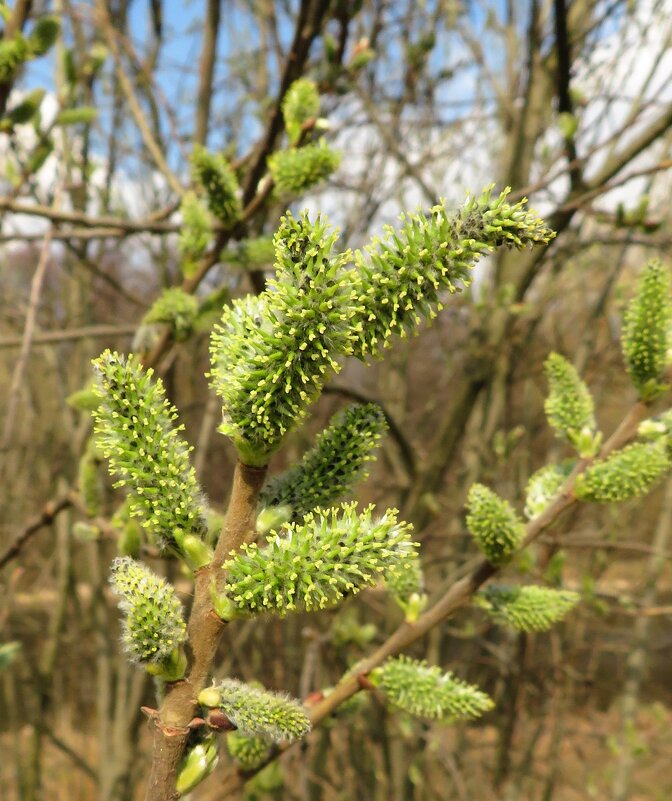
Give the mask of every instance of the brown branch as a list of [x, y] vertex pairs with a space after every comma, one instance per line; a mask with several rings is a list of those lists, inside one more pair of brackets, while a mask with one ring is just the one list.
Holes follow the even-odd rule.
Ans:
[[[137, 329], [137, 325], [98, 325], [60, 331], [42, 332], [34, 335], [32, 339], [33, 345], [55, 343], [69, 341], [74, 341], [87, 338], [92, 338], [122, 336], [128, 336], [134, 334]], [[20, 346], [23, 341], [23, 337], [11, 337], [9, 338], [0, 338], [0, 349], [9, 348]]]
[[124, 232], [151, 233], [171, 233], [180, 231], [180, 224], [161, 221], [164, 215], [172, 213], [175, 209], [174, 204], [143, 219], [137, 220], [128, 220], [116, 217], [106, 216], [90, 216], [83, 212], [62, 210], [39, 204], [22, 203], [9, 198], [0, 198], [0, 211], [8, 211], [13, 213], [44, 218], [56, 223], [69, 223], [94, 228], [109, 228]]
[[197, 705], [196, 698], [208, 679], [216, 654], [218, 641], [225, 624], [214, 613], [211, 602], [211, 586], [220, 582], [223, 576], [220, 566], [229, 551], [240, 546], [255, 526], [257, 498], [265, 479], [266, 468], [253, 468], [238, 463], [235, 470], [230, 500], [224, 524], [212, 563], [195, 574], [194, 601], [187, 628], [189, 664], [185, 678], [181, 681], [167, 685], [166, 693], [155, 724], [153, 758], [146, 801], [172, 801], [178, 797], [175, 787], [176, 776], [189, 733], [188, 725], [194, 716]]
[[194, 138], [195, 143], [203, 145], [206, 141], [207, 137], [213, 86], [214, 69], [217, 53], [217, 43], [220, 21], [220, 0], [207, 0], [207, 9], [204, 23], [203, 40], [203, 47], [199, 67], [199, 82], [196, 105], [196, 120]]
[[0, 569], [18, 556], [28, 541], [40, 530], [44, 527], [50, 525], [59, 513], [73, 504], [69, 492], [59, 497], [46, 503], [39, 515], [31, 521], [27, 523], [23, 529], [16, 537], [13, 542], [0, 557]]
[[329, 9], [330, 4], [329, 0], [302, 0], [296, 22], [293, 42], [285, 62], [285, 67], [280, 82], [277, 98], [269, 114], [266, 130], [252, 166], [248, 174], [243, 194], [243, 203], [246, 207], [257, 193], [257, 187], [266, 169], [266, 159], [273, 150], [284, 125], [281, 112], [282, 101], [292, 82], [301, 76], [313, 41], [319, 34], [324, 19]]
[[[42, 287], [49, 261], [51, 240], [51, 229], [45, 236], [37, 266], [31, 284], [30, 295], [23, 333], [21, 339], [21, 349], [13, 372], [11, 385], [9, 389], [2, 439], [0, 443], [0, 454], [10, 447], [14, 425], [14, 419], [19, 398], [20, 389], [30, 352], [33, 338], [38, 305]], [[0, 475], [4, 475], [4, 471], [0, 470]]]

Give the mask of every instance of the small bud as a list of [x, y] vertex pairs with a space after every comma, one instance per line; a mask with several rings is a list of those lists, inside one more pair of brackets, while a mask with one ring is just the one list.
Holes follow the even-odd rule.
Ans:
[[159, 662], [151, 662], [146, 665], [146, 669], [149, 674], [166, 682], [175, 682], [181, 680], [185, 675], [188, 664], [186, 655], [181, 647], [174, 650], [165, 658]]
[[262, 510], [257, 517], [255, 528], [258, 534], [265, 535], [271, 531], [280, 527], [293, 518], [292, 507], [287, 504], [282, 505], [267, 507]]
[[188, 534], [183, 537], [181, 548], [185, 561], [192, 570], [197, 570], [211, 563], [213, 556], [213, 551], [201, 538]]
[[220, 698], [220, 690], [214, 686], [205, 689], [200, 692], [198, 696], [198, 701], [199, 705], [210, 708], [214, 708], [218, 706]]
[[180, 767], [176, 783], [176, 790], [178, 794], [183, 795], [190, 792], [208, 776], [216, 767], [218, 760], [217, 746], [214, 737], [209, 737], [205, 741], [194, 746], [184, 759]]

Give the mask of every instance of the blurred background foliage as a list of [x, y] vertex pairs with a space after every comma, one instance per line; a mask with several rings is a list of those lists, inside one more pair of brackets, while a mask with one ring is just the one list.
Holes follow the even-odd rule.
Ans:
[[[451, 301], [431, 327], [400, 343], [370, 369], [350, 361], [271, 467], [279, 471], [299, 457], [335, 411], [351, 399], [380, 402], [393, 426], [358, 498], [397, 507], [415, 527], [430, 592], [475, 557], [464, 524], [463, 502], [473, 481], [486, 482], [522, 510], [527, 479], [540, 466], [568, 455], [545, 423], [543, 360], [555, 349], [579, 368], [595, 396], [599, 427], [609, 433], [636, 397], [623, 368], [618, 340], [621, 311], [647, 258], [669, 259], [672, 99], [672, 7], [668, 0], [399, 0], [198, 0], [18, 1], [0, 7], [4, 21], [0, 52], [0, 534], [1, 798], [123, 800], [137, 797], [146, 769], [151, 737], [139, 707], [151, 698], [145, 674], [128, 665], [119, 648], [117, 611], [106, 584], [110, 563], [119, 550], [118, 523], [110, 521], [121, 500], [96, 457], [92, 459], [98, 508], [85, 508], [79, 476], [91, 420], [67, 400], [91, 380], [90, 360], [106, 347], [152, 353], [194, 446], [194, 464], [213, 507], [223, 509], [234, 463], [233, 451], [216, 431], [220, 409], [205, 380], [208, 333], [226, 299], [261, 289], [273, 270], [268, 255], [252, 262], [243, 243], [273, 233], [285, 208], [323, 210], [341, 229], [341, 246], [358, 246], [403, 210], [430, 206], [443, 196], [456, 203], [491, 182], [525, 196], [559, 234], [547, 249], [504, 253], [478, 266], [473, 288]], [[446, 727], [388, 711], [374, 696], [358, 702], [249, 786], [246, 797], [314, 801], [342, 799], [556, 799], [659, 799], [670, 798], [672, 598], [670, 579], [672, 488], [669, 482], [640, 503], [574, 509], [514, 566], [517, 571], [580, 591], [584, 602], [567, 623], [547, 634], [508, 634], [468, 611], [433, 631], [412, 655], [454, 669], [492, 694], [498, 707], [477, 724]], [[236, 625], [220, 656], [221, 672], [303, 696], [329, 685], [400, 620], [400, 610], [374, 589], [335, 612]], [[189, 184], [189, 154], [194, 144], [225, 152], [242, 186], [242, 218], [232, 231], [216, 230], [206, 259], [195, 272], [180, 255], [178, 207]], [[321, 92], [321, 115], [298, 137], [322, 135], [343, 157], [332, 177], [302, 197], [281, 196], [267, 185], [266, 158], [283, 146], [280, 110], [289, 82], [305, 74]], [[140, 324], [162, 289], [177, 285], [196, 295], [200, 310], [196, 324], [169, 332], [156, 315]], [[148, 552], [147, 558], [189, 596], [190, 581]], [[222, 798], [216, 772], [194, 797]]]

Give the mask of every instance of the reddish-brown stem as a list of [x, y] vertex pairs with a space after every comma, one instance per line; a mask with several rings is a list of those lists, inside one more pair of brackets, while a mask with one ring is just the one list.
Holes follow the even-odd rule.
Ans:
[[218, 643], [224, 624], [213, 611], [211, 601], [211, 585], [220, 581], [222, 573], [220, 566], [224, 556], [241, 544], [255, 525], [257, 497], [265, 479], [266, 469], [249, 467], [239, 463], [236, 468], [226, 517], [212, 564], [199, 570], [195, 577], [194, 600], [187, 627], [187, 647], [189, 663], [185, 678], [181, 681], [169, 684], [155, 724], [153, 757], [146, 801], [172, 801], [179, 797], [175, 787], [175, 781], [189, 732], [189, 724], [193, 720], [197, 706], [197, 696], [207, 682], [215, 657]]

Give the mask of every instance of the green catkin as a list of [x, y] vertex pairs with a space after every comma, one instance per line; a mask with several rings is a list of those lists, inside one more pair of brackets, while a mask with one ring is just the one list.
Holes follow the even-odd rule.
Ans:
[[566, 460], [559, 464], [546, 465], [534, 473], [527, 482], [526, 491], [525, 515], [530, 519], [540, 515], [555, 498], [565, 483], [575, 465], [574, 460]]
[[339, 167], [341, 160], [341, 154], [331, 149], [323, 139], [315, 144], [310, 144], [300, 148], [277, 151], [268, 158], [268, 166], [278, 194], [284, 196], [300, 195], [327, 179]]
[[183, 795], [189, 793], [203, 781], [216, 767], [218, 760], [218, 750], [216, 738], [211, 734], [205, 738], [202, 742], [198, 743], [189, 750], [181, 762], [176, 781], [176, 790], [178, 794]]
[[46, 91], [42, 89], [37, 89], [28, 94], [23, 100], [9, 110], [0, 120], [0, 132], [10, 132], [15, 125], [24, 124], [30, 122], [38, 112]]
[[552, 589], [535, 585], [516, 587], [491, 585], [477, 594], [474, 599], [475, 604], [485, 610], [496, 622], [524, 632], [539, 632], [546, 631], [559, 622], [576, 606], [581, 596], [576, 592]]
[[372, 505], [357, 513], [355, 503], [328, 510], [317, 510], [307, 515], [301, 523], [284, 525], [280, 530], [269, 535], [265, 546], [259, 547], [256, 543], [245, 545], [223, 565], [227, 572], [226, 590], [230, 617], [267, 611], [282, 615], [298, 609], [313, 611], [335, 606], [345, 595], [353, 595], [398, 570], [407, 569], [409, 560], [417, 558], [410, 525], [397, 521], [396, 510], [388, 510], [380, 517], [374, 518]]
[[132, 515], [142, 518], [142, 524], [158, 539], [159, 546], [172, 547], [180, 553], [184, 537], [189, 534], [203, 535], [207, 531], [204, 499], [189, 459], [189, 446], [178, 436], [183, 426], [173, 427], [177, 412], [167, 401], [161, 379], [151, 382], [152, 370], [143, 371], [135, 358], [130, 354], [127, 358], [107, 350], [93, 362], [98, 377], [101, 403], [95, 413], [97, 441], [109, 463], [110, 474], [120, 477], [115, 486], [126, 486], [130, 493], [129, 507]]
[[646, 267], [640, 280], [637, 293], [626, 309], [623, 326], [622, 339], [622, 347], [627, 369], [632, 381], [642, 400], [649, 401], [658, 396], [665, 387], [661, 380], [669, 359], [670, 337], [672, 322], [672, 305], [670, 269], [658, 261], [652, 261]]
[[78, 483], [79, 489], [85, 508], [86, 515], [91, 518], [98, 516], [101, 512], [103, 500], [103, 486], [101, 480], [99, 468], [99, 461], [88, 447], [79, 462], [78, 477]]
[[163, 323], [169, 325], [176, 341], [185, 341], [192, 332], [198, 313], [198, 301], [193, 295], [184, 292], [180, 287], [173, 287], [164, 290], [143, 318], [143, 324]]
[[312, 223], [304, 213], [298, 220], [289, 214], [282, 221], [275, 238], [277, 272], [268, 289], [258, 297], [247, 297], [226, 307], [220, 325], [215, 327], [211, 340], [212, 386], [223, 401], [223, 420], [220, 431], [232, 439], [243, 462], [254, 465], [266, 464], [285, 436], [303, 416], [308, 406], [320, 393], [330, 373], [340, 370], [336, 357], [349, 351], [354, 334], [352, 320], [357, 312], [350, 280], [344, 269], [348, 254], [334, 255], [333, 248], [337, 238], [319, 216]]
[[364, 308], [355, 354], [361, 358], [379, 355], [394, 333], [403, 336], [417, 328], [423, 318], [431, 320], [441, 308], [440, 293], [454, 294], [470, 284], [472, 270], [481, 257], [504, 245], [521, 249], [529, 245], [547, 243], [554, 235], [539, 218], [524, 208], [525, 200], [513, 205], [506, 204], [507, 189], [493, 200], [490, 187], [478, 199], [472, 196], [460, 210], [449, 211], [444, 204], [433, 207], [427, 215], [420, 213], [401, 216], [402, 226], [396, 230], [388, 225], [383, 239], [376, 239], [364, 250], [355, 252], [355, 265], [360, 281], [360, 300]]
[[220, 154], [211, 154], [203, 146], [195, 145], [191, 159], [193, 181], [202, 188], [205, 193], [209, 209], [216, 218], [226, 225], [231, 226], [240, 218], [241, 210], [238, 181], [226, 158]]
[[402, 569], [390, 574], [385, 580], [386, 588], [397, 604], [404, 612], [407, 622], [414, 622], [427, 604], [427, 597], [425, 593], [424, 576], [419, 559], [412, 559]]
[[373, 683], [381, 689], [392, 704], [415, 716], [450, 721], [475, 718], [492, 709], [494, 704], [487, 694], [474, 686], [454, 678], [453, 674], [442, 672], [438, 666], [428, 666], [426, 662], [403, 656], [387, 660], [380, 668], [376, 668], [369, 677]]
[[474, 484], [469, 491], [466, 507], [467, 511], [466, 524], [479, 548], [493, 565], [499, 566], [506, 563], [521, 543], [525, 535], [525, 526], [509, 502], [501, 498], [491, 490], [480, 484]]
[[61, 24], [58, 18], [54, 16], [43, 16], [36, 20], [35, 24], [28, 38], [28, 45], [31, 56], [38, 57], [46, 54], [56, 42], [59, 33], [61, 28]]
[[603, 503], [624, 501], [647, 494], [660, 479], [670, 471], [672, 464], [666, 438], [662, 438], [649, 442], [636, 442], [590, 465], [576, 480], [574, 491], [578, 500]]
[[184, 274], [189, 275], [193, 272], [195, 262], [202, 256], [211, 240], [213, 231], [210, 215], [207, 209], [194, 192], [186, 192], [182, 199], [180, 207], [182, 222], [178, 243], [178, 247], [182, 260], [182, 270]]
[[128, 557], [119, 557], [113, 561], [110, 583], [115, 593], [120, 596], [119, 606], [124, 614], [122, 642], [131, 659], [136, 662], [158, 664], [170, 658], [186, 639], [186, 626], [184, 622], [182, 606], [176, 595], [173, 587], [164, 579], [156, 575], [144, 565]]
[[357, 483], [367, 477], [366, 465], [375, 459], [373, 454], [388, 426], [381, 408], [374, 404], [361, 404], [351, 406], [338, 413], [332, 418], [328, 427], [318, 436], [314, 446], [289, 470], [271, 479], [264, 488], [260, 497], [259, 508], [287, 506], [292, 510], [291, 520], [296, 521], [315, 508], [330, 506], [351, 490]]
[[244, 734], [239, 731], [228, 732], [226, 739], [227, 748], [231, 756], [240, 766], [245, 771], [250, 771], [258, 769], [269, 758], [271, 751], [269, 740], [261, 736], [252, 736]]
[[239, 242], [233, 249], [225, 251], [222, 255], [222, 259], [232, 263], [239, 264], [246, 269], [255, 269], [268, 267], [274, 263], [275, 259], [275, 251], [274, 238], [267, 236], [261, 236], [254, 238], [246, 239]]
[[568, 440], [579, 452], [581, 456], [589, 458], [594, 455], [599, 445], [600, 438], [596, 434], [593, 398], [585, 382], [581, 379], [573, 365], [558, 353], [552, 353], [543, 364], [549, 384], [549, 391], [544, 407], [548, 421], [558, 437]]
[[310, 721], [301, 703], [284, 695], [257, 688], [234, 679], [226, 679], [201, 692], [198, 699], [199, 703], [203, 706], [220, 709], [241, 733], [248, 736], [259, 736], [275, 742], [298, 740], [308, 734], [311, 728]]
[[305, 123], [319, 115], [320, 107], [320, 98], [316, 84], [311, 80], [304, 77], [293, 82], [289, 88], [283, 100], [282, 109], [286, 130], [291, 144], [296, 144], [300, 137], [302, 128]]
[[30, 49], [27, 41], [21, 34], [17, 34], [13, 38], [0, 40], [0, 83], [9, 82], [18, 70], [30, 57]]

